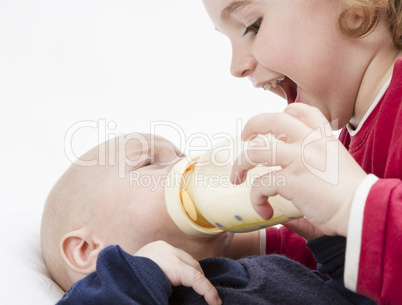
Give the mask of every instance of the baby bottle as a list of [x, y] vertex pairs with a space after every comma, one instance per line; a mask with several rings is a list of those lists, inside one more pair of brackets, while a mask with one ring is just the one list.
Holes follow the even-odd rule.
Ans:
[[265, 175], [261, 182], [270, 185], [284, 186], [286, 182], [280, 171], [281, 167], [270, 167], [258, 165], [249, 171], [244, 182], [239, 185], [233, 185], [230, 180], [232, 166], [242, 151], [246, 152], [252, 149], [275, 149], [275, 145], [278, 141], [270, 135], [260, 135], [252, 141], [244, 142], [237, 138], [229, 138], [213, 146], [211, 150], [191, 159], [184, 158], [176, 164], [169, 173], [164, 190], [165, 194], [165, 203], [167, 211], [173, 221], [183, 232], [195, 237], [208, 237], [219, 234], [225, 231], [236, 232], [249, 232], [282, 223], [302, 216], [298, 209], [288, 200], [278, 195], [268, 199], [273, 209], [273, 215], [271, 219], [265, 220], [258, 215], [252, 206], [250, 199], [250, 193], [253, 179]]

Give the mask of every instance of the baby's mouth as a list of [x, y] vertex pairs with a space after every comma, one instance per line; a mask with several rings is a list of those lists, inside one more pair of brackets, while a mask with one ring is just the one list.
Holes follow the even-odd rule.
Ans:
[[265, 90], [269, 90], [274, 93], [286, 99], [288, 104], [294, 103], [296, 101], [297, 95], [297, 85], [292, 80], [287, 77], [283, 76], [283, 77], [277, 79], [266, 83], [261, 87]]

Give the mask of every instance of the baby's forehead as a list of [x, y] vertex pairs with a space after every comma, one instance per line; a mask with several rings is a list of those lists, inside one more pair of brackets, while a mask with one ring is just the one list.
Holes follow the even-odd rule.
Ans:
[[168, 161], [176, 159], [180, 152], [178, 148], [173, 143], [161, 136], [149, 134], [132, 133], [125, 135], [121, 135], [100, 145], [97, 152], [99, 155], [99, 164], [118, 165], [116, 164], [126, 163], [129, 167], [134, 168], [138, 167], [145, 163], [164, 160]]
[[128, 157], [132, 156], [141, 157], [139, 158], [151, 157], [167, 149], [171, 149], [175, 148], [174, 144], [162, 137], [157, 135], [143, 134], [134, 133], [116, 138], [117, 143], [117, 149], [121, 157], [125, 152]]
[[[163, 137], [157, 135], [136, 133], [131, 133], [113, 138], [98, 145], [93, 148], [79, 158], [74, 163], [73, 167], [86, 177], [96, 175], [105, 176], [104, 169], [113, 173], [117, 169], [122, 172], [137, 169], [149, 163], [160, 162], [172, 162], [180, 155], [180, 151], [174, 144]], [[86, 168], [83, 172], [81, 167]]]

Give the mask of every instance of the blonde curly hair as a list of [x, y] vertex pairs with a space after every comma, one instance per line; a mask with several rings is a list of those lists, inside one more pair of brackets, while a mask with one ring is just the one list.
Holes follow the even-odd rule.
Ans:
[[381, 14], [385, 14], [388, 20], [390, 30], [392, 34], [394, 44], [397, 48], [402, 49], [402, 0], [341, 0], [349, 7], [360, 7], [363, 9], [365, 16], [364, 22], [357, 28], [349, 28], [345, 20], [348, 13], [348, 9], [342, 12], [339, 18], [338, 25], [342, 33], [350, 37], [361, 37], [369, 33], [377, 24]]

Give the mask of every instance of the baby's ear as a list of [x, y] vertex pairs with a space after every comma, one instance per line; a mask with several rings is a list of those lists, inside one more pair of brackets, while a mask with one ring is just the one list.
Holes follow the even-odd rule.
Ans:
[[61, 241], [61, 247], [62, 255], [64, 260], [69, 266], [69, 267], [78, 272], [86, 274], [93, 273], [96, 269], [96, 261], [99, 253], [104, 247], [103, 243], [95, 238], [88, 229], [83, 228], [71, 232], [64, 235]]

